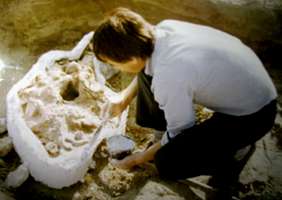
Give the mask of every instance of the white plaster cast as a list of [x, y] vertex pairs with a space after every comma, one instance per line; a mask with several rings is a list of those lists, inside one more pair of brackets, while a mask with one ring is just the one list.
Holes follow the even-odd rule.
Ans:
[[22, 79], [12, 87], [7, 96], [6, 102], [7, 106], [7, 124], [8, 132], [13, 141], [15, 149], [32, 176], [37, 180], [53, 188], [60, 188], [71, 185], [82, 179], [87, 171], [92, 161], [92, 156], [99, 144], [103, 139], [111, 136], [125, 133], [126, 120], [128, 110], [124, 111], [121, 116], [108, 120], [103, 126], [99, 133], [94, 133], [104, 120], [101, 114], [110, 100], [116, 98], [118, 94], [112, 91], [96, 78], [98, 71], [80, 63], [79, 60], [93, 36], [93, 31], [83, 37], [73, 50], [69, 51], [51, 51], [41, 56], [38, 61]]

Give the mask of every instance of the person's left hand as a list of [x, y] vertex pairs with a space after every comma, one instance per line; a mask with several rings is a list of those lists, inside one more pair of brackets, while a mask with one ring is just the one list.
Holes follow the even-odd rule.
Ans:
[[142, 164], [143, 153], [141, 152], [137, 153], [136, 153], [128, 156], [121, 160], [118, 160], [114, 159], [110, 161], [113, 166], [116, 167], [123, 169], [128, 170], [137, 165]]
[[126, 107], [125, 102], [125, 98], [122, 96], [124, 95], [120, 95], [120, 97], [116, 99], [109, 101], [109, 113], [111, 118], [118, 116], [124, 111]]

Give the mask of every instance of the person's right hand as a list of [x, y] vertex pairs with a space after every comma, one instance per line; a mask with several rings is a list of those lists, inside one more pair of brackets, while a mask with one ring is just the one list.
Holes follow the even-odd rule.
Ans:
[[116, 167], [126, 170], [128, 170], [135, 166], [143, 163], [143, 152], [139, 152], [128, 156], [121, 160], [112, 159], [110, 162], [114, 167]]

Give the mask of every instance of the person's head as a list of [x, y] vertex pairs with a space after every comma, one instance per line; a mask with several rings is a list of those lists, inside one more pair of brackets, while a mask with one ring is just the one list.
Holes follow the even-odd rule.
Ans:
[[136, 13], [128, 9], [124, 8], [116, 8], [109, 13], [96, 30], [94, 36], [93, 42], [94, 52], [97, 58], [102, 61], [110, 64], [119, 69], [123, 71], [132, 72], [139, 72], [144, 66], [146, 59], [150, 57], [153, 51], [154, 47], [154, 42], [153, 29], [150, 23], [147, 22], [143, 17]]

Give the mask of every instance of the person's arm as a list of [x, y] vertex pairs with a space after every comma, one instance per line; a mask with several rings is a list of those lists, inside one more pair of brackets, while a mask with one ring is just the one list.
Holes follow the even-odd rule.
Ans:
[[148, 148], [148, 149], [143, 152], [136, 153], [129, 156], [128, 156], [122, 160], [113, 160], [111, 163], [116, 167], [124, 169], [129, 169], [137, 165], [153, 160], [156, 153], [161, 147], [161, 145], [160, 141], [159, 141]]
[[128, 104], [129, 105], [133, 98], [136, 96], [138, 87], [137, 77], [136, 75], [130, 84], [129, 84], [127, 88], [122, 91], [121, 94], [124, 98], [123, 99], [123, 103], [126, 108]]
[[110, 112], [112, 117], [114, 117], [120, 115], [123, 111], [130, 103], [135, 96], [136, 96], [138, 87], [137, 76], [136, 76], [128, 86], [128, 87], [123, 90], [120, 94], [120, 96], [119, 100], [115, 102], [111, 102], [111, 107]]

